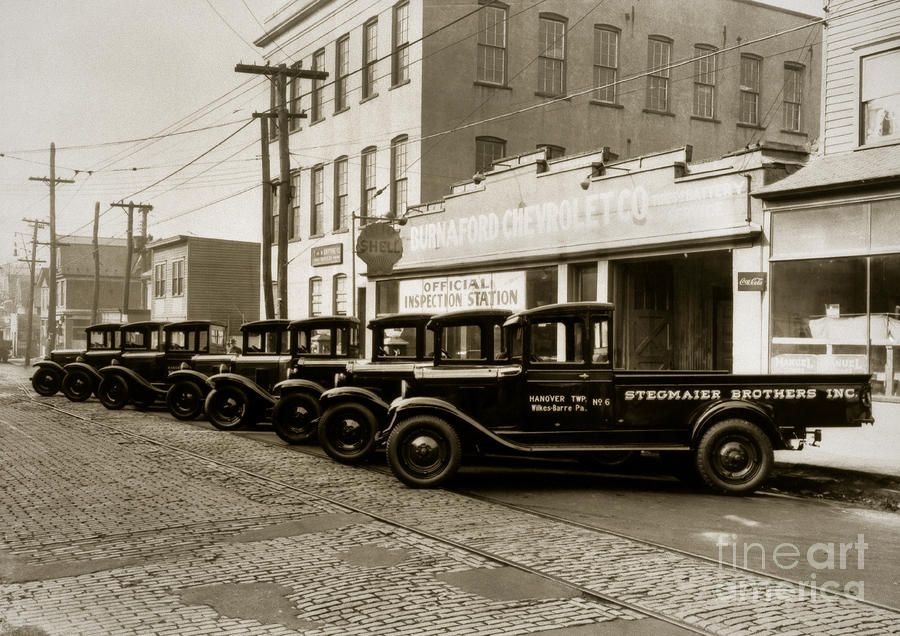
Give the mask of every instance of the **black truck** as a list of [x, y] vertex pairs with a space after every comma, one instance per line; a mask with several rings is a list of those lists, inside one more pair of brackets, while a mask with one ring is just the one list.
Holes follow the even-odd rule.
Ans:
[[493, 363], [501, 355], [502, 325], [512, 312], [502, 309], [456, 311], [433, 316], [418, 314], [401, 314], [386, 316], [370, 321], [369, 327], [373, 333], [373, 353], [371, 362], [350, 362], [345, 372], [337, 377], [336, 387], [325, 392], [320, 399], [322, 414], [318, 423], [318, 442], [329, 456], [342, 463], [355, 464], [368, 458], [383, 439], [383, 432], [388, 423], [389, 403], [400, 394], [403, 383], [413, 379], [416, 368], [433, 364], [459, 365]]
[[85, 401], [98, 390], [101, 378], [98, 370], [110, 364], [114, 359], [118, 359], [122, 354], [123, 331], [127, 329], [128, 325], [103, 324], [86, 328], [87, 349], [72, 362], [64, 365], [65, 374], [62, 380], [61, 387], [62, 392], [69, 400], [77, 402]]
[[[62, 386], [66, 371], [65, 366], [75, 361], [80, 357], [85, 355], [86, 350], [78, 349], [53, 349], [48, 357], [34, 364], [36, 369], [31, 379], [32, 386], [37, 393], [43, 396], [51, 396], [58, 392]], [[118, 341], [114, 334], [118, 333], [122, 325], [118, 323], [103, 323], [90, 326], [86, 328], [87, 350], [100, 351], [107, 346], [112, 347], [106, 351], [119, 352]]]
[[515, 454], [528, 456], [587, 457], [629, 452], [652, 451], [679, 460], [712, 489], [727, 494], [747, 494], [762, 486], [773, 466], [773, 449], [800, 449], [813, 428], [863, 425], [872, 421], [869, 375], [743, 375], [697, 371], [628, 371], [613, 369], [610, 353], [613, 349], [613, 305], [603, 303], [569, 303], [542, 307], [513, 314], [504, 324], [504, 346], [508, 347], [506, 359], [473, 367], [458, 367], [444, 363], [417, 368], [402, 397], [391, 403], [387, 448], [388, 461], [394, 475], [411, 487], [437, 486], [457, 472], [464, 454]]

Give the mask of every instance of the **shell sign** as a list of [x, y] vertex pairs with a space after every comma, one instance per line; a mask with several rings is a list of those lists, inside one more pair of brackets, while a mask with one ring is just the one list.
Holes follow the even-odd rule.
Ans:
[[391, 273], [393, 266], [401, 259], [403, 252], [403, 246], [400, 233], [388, 223], [376, 222], [362, 227], [356, 243], [356, 254], [368, 267], [367, 275], [383, 275]]

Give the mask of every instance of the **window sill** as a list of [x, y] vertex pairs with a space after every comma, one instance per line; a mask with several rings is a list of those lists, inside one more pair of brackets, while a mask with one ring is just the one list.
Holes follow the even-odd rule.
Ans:
[[342, 108], [333, 112], [333, 116], [336, 116], [350, 110], [350, 106], [346, 106]]
[[892, 146], [900, 144], [900, 137], [894, 137], [890, 139], [882, 141], [867, 143], [869, 144], [862, 144], [853, 150], [855, 151], [861, 151], [888, 146]]
[[311, 234], [308, 238], [311, 240], [315, 239], [324, 238], [325, 234], [324, 233], [321, 233], [317, 234]]
[[718, 124], [722, 121], [715, 118], [703, 117], [704, 116], [691, 115], [690, 118], [692, 120]]
[[761, 126], [757, 124], [753, 124], [741, 122], [736, 122], [736, 126], [740, 128], [744, 128], [756, 130], [765, 130], [765, 127]]
[[664, 111], [647, 108], [643, 108], [641, 112], [648, 114], [652, 114], [670, 117], [675, 117], [675, 113], [670, 111]]
[[565, 94], [557, 94], [547, 93], [539, 91], [535, 91], [534, 95], [538, 97], [554, 99], [561, 99], [566, 101], [570, 101], [573, 99]]
[[624, 109], [624, 105], [618, 103], [608, 102], [593, 99], [589, 101], [590, 104], [602, 107], [617, 109]]
[[309, 127], [311, 127], [321, 123], [325, 121], [325, 117], [320, 117], [319, 119], [311, 120], [309, 124]]
[[337, 228], [332, 231], [333, 234], [342, 234], [349, 233], [349, 228], [344, 227], [346, 228]]
[[504, 84], [497, 84], [480, 80], [474, 80], [473, 85], [487, 88], [491, 88], [505, 90], [512, 90], [512, 87]]
[[367, 102], [371, 101], [375, 99], [380, 95], [376, 92], [360, 100], [359, 104], [363, 104]]
[[804, 137], [808, 137], [808, 134], [805, 132], [797, 130], [783, 129], [782, 128], [780, 132], [787, 134], [795, 135]]
[[298, 236], [298, 237], [289, 238], [288, 241], [289, 245], [291, 243], [298, 243], [301, 241], [301, 237]]
[[392, 84], [389, 90], [392, 90], [400, 88], [411, 83], [411, 79], [407, 79], [400, 82]]

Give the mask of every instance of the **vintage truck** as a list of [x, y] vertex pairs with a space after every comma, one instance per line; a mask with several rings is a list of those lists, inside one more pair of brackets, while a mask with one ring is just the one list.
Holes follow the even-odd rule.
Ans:
[[115, 325], [106, 324], [86, 328], [87, 349], [72, 362], [64, 365], [65, 374], [61, 384], [61, 391], [71, 401], [79, 402], [87, 400], [91, 395], [96, 393], [101, 379], [98, 369], [107, 366], [115, 359], [120, 358], [122, 351], [123, 331], [128, 329], [128, 325]]
[[412, 380], [416, 368], [433, 364], [459, 365], [493, 363], [501, 353], [501, 326], [512, 312], [502, 309], [456, 311], [433, 316], [417, 314], [384, 316], [371, 321], [369, 326], [373, 333], [373, 354], [371, 362], [350, 362], [345, 372], [338, 376], [335, 388], [325, 391], [320, 398], [321, 416], [318, 423], [318, 441], [328, 455], [340, 463], [355, 464], [367, 459], [383, 439], [382, 434], [388, 423], [387, 416], [390, 402], [400, 394], [403, 382]]
[[[86, 350], [78, 349], [54, 349], [45, 359], [35, 363], [36, 369], [31, 379], [32, 386], [37, 393], [43, 396], [51, 396], [58, 392], [62, 386], [63, 380], [66, 374], [65, 366], [75, 361], [81, 356], [85, 356]], [[113, 352], [119, 352], [118, 341], [116, 337], [122, 325], [118, 323], [103, 323], [90, 326], [86, 328], [87, 350], [100, 351], [106, 346], [112, 347], [104, 351]]]
[[[346, 367], [348, 361], [358, 358], [358, 319], [347, 316], [321, 316], [289, 322], [287, 330], [256, 340], [248, 340], [245, 332], [243, 353], [234, 360], [232, 371], [213, 375], [206, 380], [211, 388], [205, 400], [204, 411], [211, 424], [220, 430], [232, 430], [280, 415], [273, 411], [284, 387], [309, 386], [321, 390], [332, 385], [335, 375]], [[309, 408], [309, 414], [301, 416], [303, 420], [318, 418], [317, 405], [313, 400], [281, 400], [281, 408], [293, 409], [295, 417], [301, 417], [298, 413]], [[307, 438], [314, 433], [314, 427], [310, 423], [307, 427]]]
[[799, 449], [813, 429], [873, 423], [869, 375], [744, 375], [697, 371], [625, 371], [612, 368], [610, 353], [613, 349], [613, 305], [602, 303], [569, 303], [541, 307], [513, 314], [502, 327], [509, 358], [475, 367], [456, 367], [444, 363], [416, 369], [402, 396], [390, 404], [387, 450], [389, 468], [401, 481], [414, 488], [441, 485], [458, 470], [463, 456], [494, 453], [539, 456], [591, 457], [609, 453], [652, 451], [679, 460], [712, 489], [725, 494], [748, 494], [763, 485], [773, 467], [773, 449]]

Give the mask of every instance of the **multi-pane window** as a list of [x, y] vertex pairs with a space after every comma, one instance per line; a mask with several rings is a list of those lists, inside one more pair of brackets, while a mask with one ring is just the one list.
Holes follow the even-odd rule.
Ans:
[[862, 128], [861, 139], [864, 144], [900, 139], [900, 71], [900, 48], [868, 56], [861, 58], [861, 85], [860, 89], [861, 101], [860, 107]]
[[334, 82], [335, 98], [335, 102], [334, 106], [336, 112], [342, 111], [349, 106], [348, 95], [348, 77], [350, 72], [349, 63], [349, 50], [350, 44], [349, 35], [337, 39], [335, 51], [335, 78]]
[[647, 94], [647, 108], [654, 111], [669, 112], [669, 85], [670, 71], [669, 66], [671, 61], [672, 45], [671, 40], [651, 36], [649, 40], [648, 59], [648, 65], [651, 71], [648, 77]]
[[363, 28], [363, 43], [362, 50], [363, 54], [362, 69], [362, 98], [365, 99], [374, 96], [375, 92], [377, 53], [377, 19], [373, 19], [365, 24]]
[[[302, 112], [301, 101], [301, 88], [302, 86], [300, 78], [291, 78], [289, 81], [289, 105], [288, 109], [290, 114], [299, 114]], [[292, 132], [300, 129], [300, 118], [289, 118], [288, 129]]]
[[[274, 81], [269, 82], [270, 88], [270, 113], [277, 113], [278, 103], [279, 105], [278, 92], [276, 82]], [[269, 117], [269, 134], [271, 139], [273, 140], [277, 139], [279, 132], [277, 117]], [[299, 113], [299, 97], [298, 95], [297, 108]], [[291, 107], [293, 110], [294, 103], [292, 99]]]
[[310, 185], [311, 193], [310, 226], [310, 233], [315, 236], [324, 234], [324, 166], [316, 166], [311, 171], [311, 181]]
[[507, 25], [508, 9], [504, 6], [497, 4], [484, 7], [479, 11], [479, 26], [477, 46], [476, 75], [477, 81], [500, 85], [505, 85], [506, 79]]
[[596, 26], [594, 30], [594, 85], [597, 89], [592, 98], [599, 102], [617, 104], [618, 55], [619, 41], [619, 32], [611, 27], [601, 26]]
[[[311, 121], [316, 122], [322, 120], [324, 116], [324, 80], [314, 79], [312, 82], [311, 105]], [[322, 49], [313, 53], [312, 64], [312, 70], [317, 71], [325, 71], [325, 51]]]
[[171, 287], [173, 296], [181, 296], [184, 292], [184, 259], [178, 259], [180, 260], [173, 261], [171, 265], [171, 276], [172, 280]]
[[391, 141], [391, 215], [395, 217], [401, 217], [405, 214], [408, 202], [407, 159], [408, 136], [404, 135]]
[[803, 66], [795, 64], [785, 64], [784, 71], [783, 110], [783, 128], [788, 131], [799, 132], [801, 124], [801, 116], [802, 94], [803, 89], [802, 80], [802, 76]]
[[409, 77], [409, 4], [407, 0], [396, 4], [393, 11], [393, 44], [392, 67], [392, 86], [408, 81]]
[[538, 60], [538, 92], [547, 95], [561, 95], [565, 94], [566, 61], [565, 57], [566, 47], [565, 43], [566, 27], [565, 21], [561, 19], [541, 16], [539, 26], [539, 42], [540, 50]]
[[336, 315], [347, 315], [347, 277], [343, 274], [336, 274], [333, 279], [333, 313]]
[[367, 216], [374, 216], [375, 210], [375, 198], [377, 189], [376, 184], [376, 150], [373, 146], [363, 150], [361, 157], [361, 215], [364, 217], [362, 223], [364, 224], [368, 222]]
[[740, 70], [740, 105], [739, 122], [744, 124], [759, 125], [759, 112], [761, 61], [759, 57], [748, 55], [742, 55]]
[[707, 45], [696, 45], [694, 49], [694, 86], [693, 115], [702, 118], [713, 119], [715, 115], [716, 58], [715, 48]]
[[475, 171], [483, 173], [489, 169], [493, 161], [506, 156], [506, 141], [496, 137], [476, 137], [476, 160]]
[[166, 267], [165, 263], [154, 265], [154, 297], [161, 297], [165, 296], [166, 284], [166, 272], [165, 274]]
[[270, 234], [272, 238], [272, 243], [277, 245], [280, 228], [280, 208], [278, 200], [279, 190], [278, 183], [272, 183], [271, 187], [270, 206], [270, 211], [269, 218], [271, 219]]
[[348, 191], [348, 158], [346, 156], [337, 158], [334, 162], [334, 211], [333, 226], [335, 230], [342, 230], [347, 229], [349, 222]]
[[298, 171], [291, 174], [291, 215], [288, 232], [289, 239], [295, 239], [300, 237], [300, 210], [301, 206], [300, 191], [301, 193], [300, 185], [301, 173]]
[[311, 318], [322, 314], [322, 279], [319, 277], [313, 277], [309, 279], [309, 314]]

